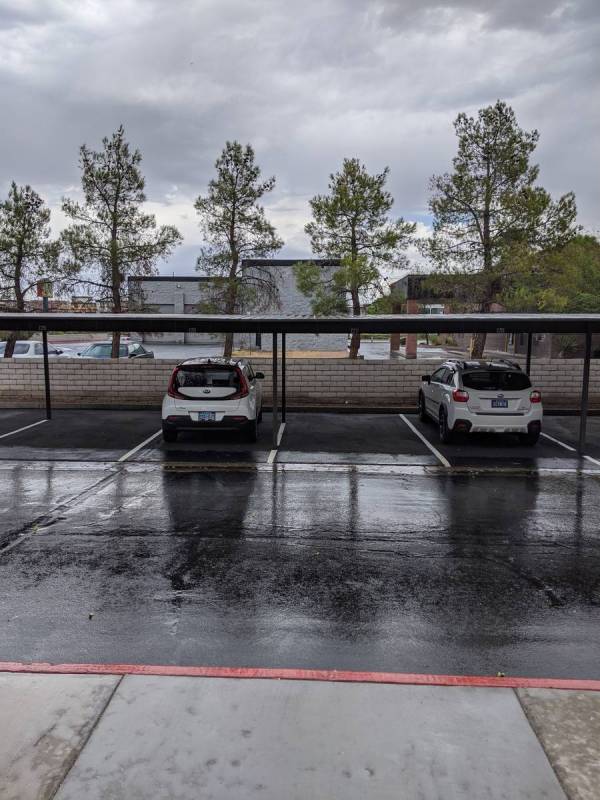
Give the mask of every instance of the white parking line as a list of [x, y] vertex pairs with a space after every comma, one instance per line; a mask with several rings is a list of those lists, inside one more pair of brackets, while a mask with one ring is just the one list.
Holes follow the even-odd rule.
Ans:
[[155, 433], [150, 436], [138, 445], [119, 458], [117, 463], [124, 462], [129, 458], [134, 455], [162, 433], [162, 429]]
[[543, 432], [540, 435], [558, 445], [563, 447], [563, 448], [573, 452], [577, 452], [575, 447], [573, 447], [547, 434]]
[[16, 434], [41, 424], [48, 422], [47, 418], [36, 422], [20, 428], [1, 435], [0, 434], [0, 439], [2, 439]]
[[[543, 432], [540, 434], [547, 439], [568, 450], [577, 453], [577, 449], [576, 448], [561, 441]], [[583, 458], [599, 466], [600, 466], [600, 461], [586, 454], [583, 454]]]
[[277, 436], [277, 448], [270, 450], [269, 455], [266, 463], [270, 465], [274, 464], [277, 456], [279, 446], [280, 446], [283, 434], [285, 429], [286, 423], [280, 423]]
[[267, 460], [267, 464], [271, 465], [274, 464], [277, 454], [277, 449], [272, 449], [269, 453], [268, 459]]
[[281, 443], [282, 438], [286, 425], [285, 421], [284, 422], [280, 424], [278, 432], [277, 441], [277, 446], [279, 447]]
[[406, 417], [404, 414], [399, 414], [400, 417], [405, 423], [417, 436], [436, 457], [441, 462], [443, 466], [450, 468], [451, 466], [447, 459], [428, 441]]

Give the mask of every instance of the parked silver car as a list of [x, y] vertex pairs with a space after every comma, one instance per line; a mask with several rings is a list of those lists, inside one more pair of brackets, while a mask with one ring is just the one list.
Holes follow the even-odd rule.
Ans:
[[[43, 357], [43, 346], [40, 341], [32, 340], [18, 340], [15, 344], [13, 355], [14, 358], [34, 358], [38, 359]], [[70, 357], [74, 356], [74, 352], [69, 348], [59, 348], [48, 343], [48, 353], [49, 357]], [[4, 356], [6, 345], [6, 340], [0, 343], [0, 357]]]
[[[77, 354], [81, 358], [105, 359], [111, 358], [112, 350], [112, 341], [105, 341], [95, 342], [89, 345], [82, 351]], [[126, 342], [120, 344], [119, 358], [154, 358], [154, 353], [146, 349], [138, 342]]]

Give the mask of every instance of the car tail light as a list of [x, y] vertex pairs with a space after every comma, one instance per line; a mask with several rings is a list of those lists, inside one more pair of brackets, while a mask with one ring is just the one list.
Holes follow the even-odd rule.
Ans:
[[177, 385], [176, 380], [178, 372], [178, 368], [176, 367], [171, 376], [167, 389], [167, 393], [170, 397], [184, 399], [184, 395], [180, 394], [177, 389]]
[[455, 389], [452, 393], [453, 400], [460, 403], [464, 403], [468, 402], [469, 398], [468, 392], [462, 389]]
[[249, 386], [247, 381], [241, 370], [237, 369], [240, 385], [240, 389], [235, 394], [231, 395], [226, 398], [228, 400], [233, 399], [237, 399], [242, 398], [248, 396], [249, 392]]
[[533, 403], [541, 403], [542, 399], [541, 391], [535, 390], [530, 393], [530, 402]]

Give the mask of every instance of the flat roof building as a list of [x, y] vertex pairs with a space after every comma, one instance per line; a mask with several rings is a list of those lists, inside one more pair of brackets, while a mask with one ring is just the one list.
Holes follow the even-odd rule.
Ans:
[[[147, 311], [151, 313], [174, 314], [198, 313], [201, 305], [209, 299], [213, 278], [204, 276], [172, 276], [129, 277], [128, 282], [128, 294], [131, 311]], [[269, 270], [277, 287], [278, 301], [261, 310], [267, 314], [278, 314], [286, 316], [312, 316], [311, 302], [297, 287], [293, 267], [301, 261], [308, 260], [320, 266], [327, 278], [340, 262], [336, 259], [247, 259], [242, 262], [242, 269], [251, 269], [258, 266]], [[347, 336], [343, 334], [311, 334], [288, 334], [286, 345], [289, 350], [310, 350], [347, 353]], [[185, 343], [206, 344], [223, 341], [223, 334], [197, 333], [157, 333], [144, 334], [144, 342]], [[266, 337], [263, 343], [259, 334], [235, 334], [235, 348], [261, 347], [268, 350], [271, 346], [270, 337]]]

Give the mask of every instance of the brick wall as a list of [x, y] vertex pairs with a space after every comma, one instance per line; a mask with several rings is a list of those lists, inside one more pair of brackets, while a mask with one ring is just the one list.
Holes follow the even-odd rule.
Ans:
[[[407, 406], [415, 404], [421, 374], [432, 373], [438, 363], [433, 361], [351, 361], [347, 359], [287, 359], [287, 401], [292, 405]], [[169, 360], [118, 361], [114, 360], [53, 359], [50, 366], [53, 401], [56, 406], [133, 405], [158, 405], [163, 396], [170, 373], [177, 362]], [[0, 407], [38, 407], [44, 404], [43, 360], [15, 359], [0, 359]], [[556, 360], [534, 361], [531, 381], [542, 391], [546, 407], [578, 408], [582, 373], [582, 360]], [[590, 400], [592, 406], [600, 407], [600, 360], [593, 360], [591, 365]], [[269, 400], [271, 395], [271, 359], [258, 357], [252, 360], [254, 368], [265, 373], [264, 389]]]

